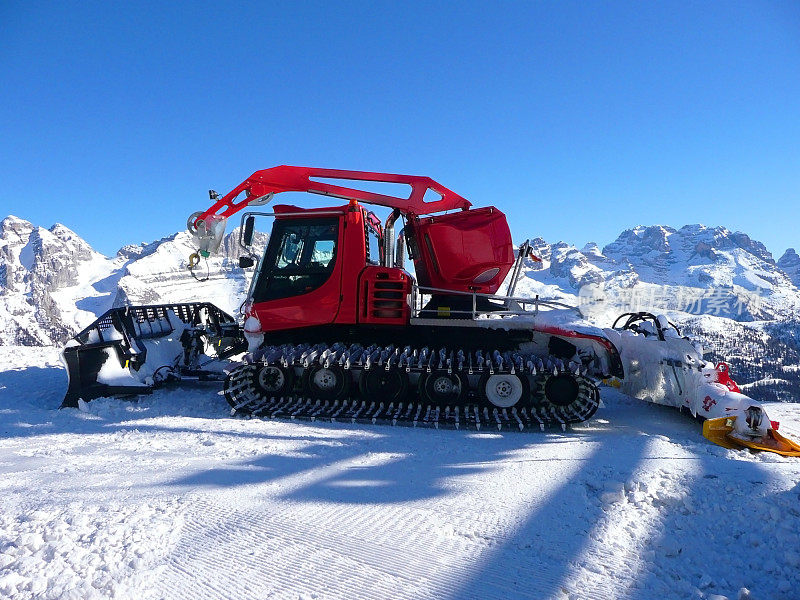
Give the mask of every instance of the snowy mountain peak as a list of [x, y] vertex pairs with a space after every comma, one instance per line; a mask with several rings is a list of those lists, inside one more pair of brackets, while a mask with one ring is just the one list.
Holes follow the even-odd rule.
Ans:
[[14, 229], [20, 227], [26, 227], [32, 230], [33, 226], [29, 221], [20, 218], [13, 215], [9, 215], [0, 222], [0, 231], [4, 231], [8, 229]]
[[7, 260], [13, 254], [18, 258], [20, 249], [26, 244], [34, 226], [29, 222], [14, 216], [10, 216], [0, 221], [0, 256], [6, 255]]
[[772, 255], [761, 242], [751, 239], [747, 234], [740, 232], [732, 232], [723, 227], [718, 227], [713, 230], [713, 240], [712, 245], [714, 248], [722, 250], [739, 248], [765, 261], [774, 264], [774, 259]]
[[581, 251], [584, 255], [602, 255], [598, 245], [594, 242], [590, 242], [585, 244]]
[[603, 249], [605, 255], [619, 253], [627, 248], [638, 253], [644, 253], [652, 251], [661, 252], [668, 252], [671, 250], [669, 240], [669, 236], [677, 231], [670, 227], [656, 225], [652, 226], [638, 226], [624, 231], [617, 239], [617, 240]]
[[[57, 223], [47, 229], [37, 226], [26, 220], [11, 215], [0, 221], [0, 246], [10, 249], [15, 248], [22, 250], [24, 246], [32, 245], [28, 250], [36, 254], [41, 255], [44, 246], [56, 245], [87, 258], [95, 252], [87, 242], [74, 232], [65, 226]], [[26, 265], [29, 269], [32, 265]]]
[[780, 266], [792, 264], [800, 264], [800, 257], [794, 248], [788, 248], [778, 261], [778, 265]]
[[713, 260], [718, 260], [717, 250], [742, 250], [770, 264], [776, 264], [772, 255], [761, 242], [754, 240], [742, 232], [733, 232], [721, 226], [711, 228], [701, 224], [684, 225], [678, 230], [668, 226], [657, 225], [651, 226], [639, 226], [626, 230], [612, 243], [603, 249], [604, 255], [625, 256], [663, 255], [663, 259], [672, 252], [695, 254]]
[[794, 248], [789, 248], [777, 262], [777, 266], [783, 270], [791, 279], [795, 286], [800, 287], [800, 257], [797, 253]]
[[10, 216], [0, 221], [0, 343], [45, 344], [68, 337], [75, 329], [67, 315], [75, 312], [75, 298], [64, 290], [79, 286], [86, 273], [94, 272], [93, 263], [106, 260], [91, 248], [82, 238], [65, 226], [58, 224], [46, 229], [14, 216]]
[[92, 248], [90, 244], [69, 228], [59, 223], [56, 223], [50, 227], [48, 231], [56, 238], [65, 244], [70, 246], [87, 257], [98, 253]]
[[604, 255], [597, 244], [593, 242], [589, 242], [580, 251], [587, 259], [591, 264], [600, 265], [607, 262], [608, 258]]
[[122, 247], [118, 250], [116, 256], [129, 260], [143, 258], [155, 252], [161, 244], [173, 241], [179, 233], [176, 233], [152, 242], [142, 242], [139, 244], [129, 244]]

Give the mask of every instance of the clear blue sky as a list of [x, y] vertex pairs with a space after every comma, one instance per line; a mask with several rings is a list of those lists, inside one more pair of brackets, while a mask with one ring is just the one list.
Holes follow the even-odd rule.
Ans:
[[0, 216], [11, 213], [46, 226], [58, 221], [74, 229], [102, 252], [111, 253], [125, 243], [154, 239], [182, 228], [189, 213], [208, 207], [207, 188], [227, 191], [255, 170], [280, 163], [429, 175], [480, 205], [495, 204], [509, 215], [515, 239], [540, 235], [551, 241], [610, 243], [622, 229], [639, 224], [719, 224], [748, 232], [779, 256], [787, 246], [800, 247], [800, 2], [510, 2], [364, 3], [36, 2], [0, 0]]

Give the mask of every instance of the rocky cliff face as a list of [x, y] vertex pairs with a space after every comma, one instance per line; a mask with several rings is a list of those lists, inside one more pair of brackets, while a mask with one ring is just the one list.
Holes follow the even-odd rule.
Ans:
[[47, 344], [56, 339], [64, 339], [73, 332], [66, 322], [57, 296], [59, 291], [77, 284], [85, 264], [103, 258], [91, 249], [89, 245], [73, 232], [62, 225], [55, 225], [48, 230], [12, 216], [0, 220], [0, 344]]
[[789, 248], [777, 262], [777, 266], [782, 269], [796, 286], [800, 287], [800, 258], [794, 248]]

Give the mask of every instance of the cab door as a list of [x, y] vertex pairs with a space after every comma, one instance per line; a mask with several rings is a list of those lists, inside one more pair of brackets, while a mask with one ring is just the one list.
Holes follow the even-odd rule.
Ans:
[[258, 317], [263, 331], [279, 330], [328, 324], [335, 320], [340, 305], [342, 262], [340, 255], [342, 246], [342, 216], [311, 217], [276, 218], [268, 245], [252, 293], [253, 310]]

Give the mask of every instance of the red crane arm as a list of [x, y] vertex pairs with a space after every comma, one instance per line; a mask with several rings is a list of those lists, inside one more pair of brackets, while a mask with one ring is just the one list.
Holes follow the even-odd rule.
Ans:
[[[197, 222], [213, 215], [229, 217], [248, 206], [253, 201], [268, 195], [289, 191], [300, 191], [326, 195], [349, 200], [395, 208], [408, 215], [422, 215], [456, 209], [466, 210], [472, 205], [469, 201], [428, 177], [395, 174], [289, 166], [284, 165], [257, 171], [231, 191], [217, 200], [215, 204], [197, 217]], [[314, 180], [315, 179], [339, 179], [344, 181], [361, 181], [406, 184], [412, 188], [409, 197], [390, 196]], [[423, 198], [429, 189], [437, 193], [439, 198], [428, 202]], [[244, 191], [246, 196], [237, 202], [237, 197]]]

